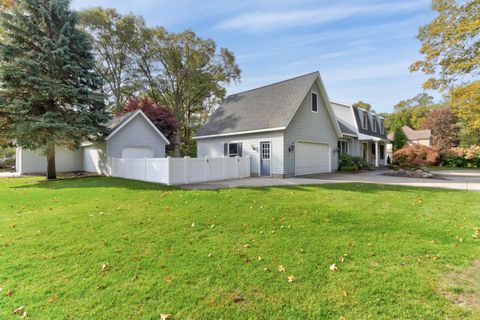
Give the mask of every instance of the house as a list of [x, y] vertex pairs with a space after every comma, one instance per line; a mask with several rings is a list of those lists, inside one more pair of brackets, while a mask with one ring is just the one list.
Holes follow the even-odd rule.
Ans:
[[[56, 168], [58, 172], [66, 172], [79, 171], [94, 172], [103, 174], [108, 173], [109, 167], [108, 158], [164, 158], [166, 145], [169, 145], [169, 141], [145, 115], [141, 110], [136, 110], [123, 115], [115, 117], [106, 124], [109, 133], [102, 142], [96, 143], [84, 143], [78, 150], [70, 150], [61, 146], [56, 146]], [[16, 164], [17, 173], [26, 174], [45, 173], [47, 165], [46, 157], [42, 155], [37, 151], [29, 150], [17, 147]]]
[[[415, 130], [405, 125], [402, 128], [402, 130], [405, 135], [407, 139], [407, 143], [410, 145], [415, 144], [419, 144], [424, 145], [430, 147], [432, 146], [432, 137], [431, 130]], [[393, 152], [393, 145], [389, 142], [388, 149], [388, 153], [391, 155]], [[390, 133], [388, 136], [389, 141], [393, 141], [394, 137], [394, 133]]]
[[358, 127], [354, 113], [363, 118], [359, 111], [349, 106], [338, 111], [345, 113], [337, 115], [326, 91], [319, 72], [315, 72], [301, 76], [229, 96], [225, 101], [212, 115], [208, 122], [200, 128], [196, 135], [198, 157], [217, 157], [250, 156], [252, 175], [283, 177], [332, 172], [338, 168], [338, 152], [347, 152], [353, 154], [363, 154], [361, 148], [365, 148], [365, 158], [374, 159], [377, 154], [379, 166], [384, 157], [379, 155], [385, 150], [386, 137], [383, 132], [383, 120], [369, 112], [366, 129], [362, 126]]
[[[431, 147], [432, 145], [432, 139], [431, 130], [415, 130], [405, 125], [401, 128], [407, 138], [407, 142], [409, 145], [414, 144], [419, 144]], [[393, 140], [394, 136], [394, 133], [390, 133], [388, 136], [389, 140]]]
[[346, 127], [346, 129], [342, 129], [344, 137], [338, 141], [338, 148], [340, 153], [347, 153], [355, 156], [359, 156], [366, 160], [371, 165], [377, 167], [382, 166], [387, 164], [387, 150], [388, 140], [384, 125], [384, 118], [374, 112], [352, 106], [348, 104], [332, 101], [331, 103], [341, 127]]

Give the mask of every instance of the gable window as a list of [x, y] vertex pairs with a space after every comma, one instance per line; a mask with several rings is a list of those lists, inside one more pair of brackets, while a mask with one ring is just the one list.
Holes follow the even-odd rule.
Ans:
[[242, 143], [225, 143], [224, 146], [224, 156], [227, 157], [234, 157], [238, 156], [241, 157], [242, 155]]
[[312, 112], [318, 112], [318, 94], [314, 92], [310, 93], [312, 94], [312, 104], [311, 109], [312, 107]]
[[337, 145], [339, 154], [348, 154], [348, 141], [339, 140]]
[[365, 130], [367, 130], [368, 126], [368, 116], [367, 112], [363, 111], [362, 110], [363, 116], [362, 128]]
[[372, 128], [373, 132], [376, 132], [377, 130], [377, 118], [376, 116], [372, 116]]

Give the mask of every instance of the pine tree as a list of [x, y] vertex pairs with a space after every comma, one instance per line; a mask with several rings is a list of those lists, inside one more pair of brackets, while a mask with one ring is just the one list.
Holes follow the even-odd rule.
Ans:
[[17, 146], [29, 149], [43, 150], [47, 158], [47, 179], [56, 179], [55, 158], [55, 145], [61, 145], [73, 149], [78, 148], [82, 142], [100, 139], [106, 130], [102, 125], [109, 117], [105, 107], [105, 97], [100, 91], [102, 83], [99, 77], [94, 71], [95, 63], [91, 45], [86, 34], [77, 28], [79, 18], [75, 12], [69, 11], [70, 0], [18, 0], [12, 11], [0, 13], [1, 27], [4, 31], [0, 45], [0, 117], [2, 126], [0, 133], [4, 140], [14, 141]]

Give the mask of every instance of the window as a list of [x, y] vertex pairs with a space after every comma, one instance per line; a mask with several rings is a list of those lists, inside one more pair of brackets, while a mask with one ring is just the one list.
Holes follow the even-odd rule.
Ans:
[[382, 160], [386, 159], [385, 158], [385, 144], [384, 146], [383, 144], [379, 146], [380, 158]]
[[228, 156], [230, 157], [234, 157], [238, 155], [238, 144], [234, 143], [236, 144], [229, 144], [228, 152]]
[[380, 119], [380, 133], [383, 134], [384, 134], [384, 120], [382, 119]]
[[371, 146], [371, 152], [373, 155], [376, 154], [376, 148], [374, 143], [372, 143]]
[[372, 131], [375, 132], [377, 131], [377, 118], [376, 116], [372, 116]]
[[242, 155], [242, 143], [225, 143], [224, 146], [224, 156], [227, 157], [234, 157], [238, 156], [241, 157]]
[[261, 159], [264, 160], [269, 160], [270, 158], [270, 143], [268, 142], [262, 142], [261, 145]]
[[318, 94], [314, 92], [312, 92], [312, 112], [318, 112]]
[[368, 116], [367, 112], [363, 111], [362, 110], [363, 116], [362, 128], [365, 130], [367, 130], [368, 126]]
[[344, 141], [340, 140], [338, 142], [338, 150], [339, 154], [348, 154], [348, 141]]

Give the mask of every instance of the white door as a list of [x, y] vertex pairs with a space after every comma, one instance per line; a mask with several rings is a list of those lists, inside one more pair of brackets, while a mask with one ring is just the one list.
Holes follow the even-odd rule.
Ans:
[[152, 149], [151, 148], [143, 147], [130, 147], [122, 149], [122, 158], [154, 158], [154, 153]]
[[330, 154], [329, 147], [327, 144], [308, 142], [297, 142], [295, 149], [295, 175], [303, 175], [330, 172]]

